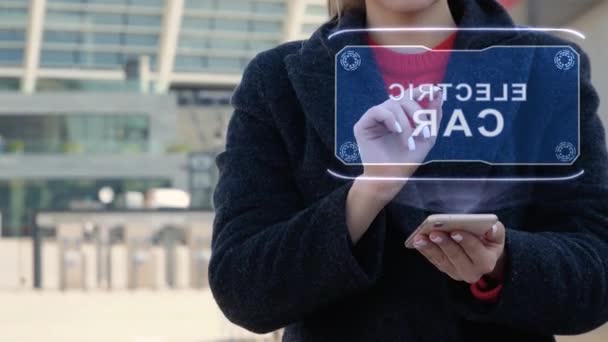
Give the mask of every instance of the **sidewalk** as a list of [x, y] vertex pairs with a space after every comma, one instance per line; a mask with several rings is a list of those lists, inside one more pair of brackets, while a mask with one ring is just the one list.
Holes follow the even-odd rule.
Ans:
[[[46, 271], [44, 284], [47, 290], [31, 291], [31, 241], [0, 240], [0, 321], [1, 341], [18, 342], [194, 342], [230, 340], [271, 341], [269, 336], [256, 336], [229, 323], [218, 309], [209, 290], [196, 291], [187, 289], [186, 272], [179, 272], [178, 290], [161, 289], [154, 291], [129, 291], [124, 289], [125, 277], [124, 263], [126, 256], [120, 247], [115, 252], [115, 276], [118, 286], [114, 291], [96, 290], [62, 292], [56, 291], [58, 258], [56, 248], [53, 243], [48, 243], [43, 251]], [[608, 325], [589, 334], [582, 336], [558, 338], [558, 342], [608, 342]], [[180, 270], [185, 270], [187, 251], [182, 249], [179, 253]], [[88, 283], [94, 288], [94, 272], [90, 272]], [[86, 246], [86, 253], [91, 257], [95, 254], [91, 246]], [[94, 268], [92, 257], [89, 267]], [[17, 255], [21, 255], [21, 260], [17, 259]], [[158, 281], [162, 281], [161, 273]], [[20, 277], [23, 285], [19, 284]]]
[[64, 293], [53, 291], [36, 292], [32, 291], [20, 291], [0, 292], [0, 322], [1, 340], [9, 342], [180, 342], [223, 341], [229, 340], [271, 341], [270, 337], [256, 336], [229, 323], [218, 310], [209, 291], [163, 291], [114, 292], [92, 291], [83, 292], [75, 291]]
[[[42, 292], [26, 291], [10, 291], [0, 292], [0, 322], [1, 340], [10, 342], [192, 342], [237, 340], [260, 341], [272, 341], [270, 336], [262, 337], [254, 335], [232, 325], [224, 319], [217, 308], [209, 291], [166, 290], [133, 292], [123, 291], [115, 292], [91, 291], [83, 292], [75, 291], [64, 293], [50, 290]], [[586, 336], [559, 338], [558, 342], [608, 342], [608, 326]]]

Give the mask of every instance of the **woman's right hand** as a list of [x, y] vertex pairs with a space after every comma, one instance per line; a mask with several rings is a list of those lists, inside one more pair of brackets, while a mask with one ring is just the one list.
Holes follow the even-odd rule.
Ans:
[[[434, 145], [436, 140], [429, 131], [416, 137], [412, 136], [414, 128], [411, 124], [415, 111], [422, 109], [417, 102], [409, 100], [409, 94], [399, 101], [390, 99], [379, 105], [369, 109], [355, 125], [354, 132], [364, 168], [363, 176], [356, 179], [348, 193], [346, 208], [346, 220], [353, 243], [357, 243], [369, 227], [373, 220], [387, 203], [393, 199], [424, 160]], [[429, 109], [437, 109], [437, 122], [441, 122], [443, 98], [443, 94], [439, 92], [437, 97], [429, 104]], [[370, 180], [366, 177], [390, 177], [390, 180]]]
[[[413, 117], [415, 112], [422, 109], [419, 103], [410, 99], [409, 93], [405, 93], [401, 100], [390, 99], [369, 109], [354, 126], [354, 133], [358, 146], [361, 159], [364, 166], [364, 176], [379, 177], [409, 178], [424, 160], [434, 145], [437, 137], [432, 135], [428, 127], [424, 128], [423, 133], [416, 136], [411, 135], [415, 130]], [[441, 91], [435, 93], [435, 97], [429, 104], [428, 109], [437, 110], [437, 122], [441, 122], [443, 98]], [[413, 97], [417, 98], [420, 94], [416, 92]]]

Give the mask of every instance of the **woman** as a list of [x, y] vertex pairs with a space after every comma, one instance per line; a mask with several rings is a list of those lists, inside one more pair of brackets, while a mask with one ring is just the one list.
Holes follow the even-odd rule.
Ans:
[[[608, 166], [603, 129], [596, 114], [598, 98], [590, 84], [588, 58], [581, 58], [581, 156], [573, 166], [586, 174], [567, 186], [535, 184], [532, 199], [495, 212], [502, 221], [483, 239], [462, 232], [416, 237], [416, 250], [407, 250], [402, 245], [409, 233], [433, 212], [393, 202], [415, 172], [435, 173], [433, 165], [424, 170], [409, 166], [365, 166], [361, 169], [345, 167], [334, 155], [334, 55], [346, 45], [359, 45], [363, 39], [384, 45], [402, 44], [404, 36], [377, 33], [365, 38], [344, 35], [335, 40], [327, 37], [340, 29], [396, 26], [487, 27], [514, 28], [511, 18], [494, 0], [330, 0], [335, 16], [307, 41], [288, 43], [258, 55], [247, 69], [232, 101], [236, 110], [229, 126], [226, 150], [217, 159], [221, 177], [215, 195], [216, 214], [209, 282], [217, 303], [231, 321], [259, 334], [285, 327], [284, 341], [552, 341], [555, 334], [580, 334], [603, 324], [608, 318], [608, 234], [605, 198]], [[448, 43], [455, 49], [480, 49], [493, 45], [562, 45], [566, 43], [544, 34], [496, 33], [473, 34], [463, 30], [457, 36], [422, 33], [407, 35], [409, 44], [438, 47]], [[375, 148], [366, 134], [366, 120], [380, 115], [369, 109], [354, 130], [362, 156]], [[326, 169], [362, 174], [351, 183], [332, 177]], [[390, 134], [403, 134], [409, 122], [401, 121], [401, 127], [385, 125]], [[394, 181], [368, 182], [365, 176], [391, 176]], [[433, 142], [416, 141], [418, 150], [431, 150]], [[441, 103], [428, 103], [429, 107], [441, 108]]]

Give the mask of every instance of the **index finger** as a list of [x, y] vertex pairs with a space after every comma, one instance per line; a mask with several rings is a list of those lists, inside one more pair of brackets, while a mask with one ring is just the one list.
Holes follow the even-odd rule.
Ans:
[[452, 239], [458, 243], [475, 266], [484, 274], [491, 272], [492, 264], [488, 262], [489, 255], [488, 248], [479, 237], [470, 233], [462, 231], [455, 231], [450, 234]]

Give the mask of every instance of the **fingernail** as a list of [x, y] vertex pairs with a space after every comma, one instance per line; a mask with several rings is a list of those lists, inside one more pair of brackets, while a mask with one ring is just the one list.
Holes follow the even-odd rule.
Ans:
[[439, 236], [431, 236], [430, 238], [432, 242], [437, 243], [441, 243], [443, 241], [441, 237]]
[[424, 138], [430, 138], [431, 134], [430, 133], [430, 129], [426, 125], [423, 129], [423, 134]]
[[427, 242], [425, 240], [421, 239], [414, 241], [414, 247], [418, 249], [422, 248], [427, 246]]
[[416, 144], [414, 138], [410, 136], [408, 139], [408, 148], [411, 152], [412, 151], [416, 150]]
[[494, 237], [496, 236], [498, 227], [497, 228], [497, 224], [494, 224], [492, 227], [491, 232], [491, 236]]
[[403, 130], [400, 124], [396, 121], [395, 122], [395, 127], [398, 133], [402, 133], [403, 131]]
[[454, 234], [451, 234], [452, 239], [457, 242], [459, 242], [463, 241], [463, 237], [462, 235], [457, 233], [452, 233]]

